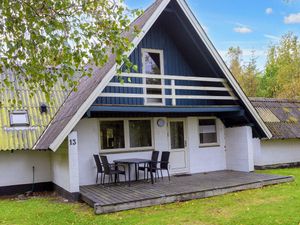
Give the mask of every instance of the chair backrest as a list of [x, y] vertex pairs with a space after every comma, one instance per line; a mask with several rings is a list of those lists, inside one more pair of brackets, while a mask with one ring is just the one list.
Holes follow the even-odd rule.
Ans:
[[161, 157], [161, 161], [160, 168], [163, 169], [168, 169], [168, 168], [170, 153], [169, 151], [163, 151]]
[[158, 158], [159, 154], [159, 151], [154, 151], [153, 150], [151, 159], [152, 163], [151, 161], [152, 167], [154, 169], [158, 168], [157, 167]]
[[97, 168], [97, 172], [99, 173], [103, 173], [103, 170], [99, 155], [98, 154], [94, 154], [94, 156], [93, 154], [94, 160], [96, 164]]
[[100, 156], [103, 166], [105, 175], [106, 174], [109, 174], [110, 172], [110, 166], [108, 161], [107, 156], [103, 155]]

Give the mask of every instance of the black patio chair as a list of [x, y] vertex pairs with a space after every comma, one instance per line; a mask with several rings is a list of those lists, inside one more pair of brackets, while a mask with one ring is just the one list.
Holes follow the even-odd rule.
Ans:
[[96, 182], [97, 185], [98, 183], [99, 175], [100, 173], [100, 184], [103, 184], [104, 182], [102, 178], [103, 178], [104, 171], [101, 163], [100, 158], [98, 154], [95, 154], [93, 155], [95, 163], [97, 167]]
[[125, 168], [124, 166], [124, 170], [119, 170], [118, 167], [123, 165], [119, 165], [111, 164], [108, 162], [107, 156], [101, 155], [100, 157], [103, 165], [104, 171], [103, 184], [105, 180], [105, 175], [108, 175], [109, 177], [109, 181], [113, 182], [113, 175], [115, 175], [115, 182], [120, 181], [119, 178], [119, 174], [124, 175], [125, 181], [126, 183], [126, 175]]
[[140, 166], [138, 167], [138, 171], [143, 171], [144, 173], [144, 179], [146, 179], [146, 172], [147, 174], [147, 181], [148, 179], [148, 174], [150, 171], [150, 169], [152, 169], [151, 173], [155, 173], [155, 181], [157, 177], [157, 174], [159, 178], [159, 175], [157, 171], [157, 165], [158, 161], [159, 151], [153, 151], [152, 154], [151, 158], [151, 162], [149, 164], [145, 164], [142, 166]]
[[161, 161], [158, 162], [159, 165], [160, 163], [160, 167], [156, 169], [160, 170], [162, 179], [163, 179], [163, 172], [161, 171], [165, 170], [167, 171], [169, 182], [170, 180], [169, 168], [169, 164], [170, 152], [168, 151], [163, 151], [161, 155]]

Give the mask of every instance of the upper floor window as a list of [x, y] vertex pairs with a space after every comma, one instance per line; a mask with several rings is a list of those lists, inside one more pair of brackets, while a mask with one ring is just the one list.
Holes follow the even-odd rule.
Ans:
[[143, 49], [142, 51], [143, 57], [143, 67], [144, 71], [143, 72], [147, 74], [163, 74], [162, 61], [162, 54], [163, 54], [162, 50], [147, 49]]
[[205, 146], [218, 145], [218, 140], [217, 127], [216, 120], [214, 119], [200, 119], [199, 122], [199, 130], [200, 146]]
[[29, 120], [27, 111], [14, 111], [10, 112], [10, 125], [13, 126], [28, 126], [29, 124]]
[[163, 80], [159, 77], [164, 74], [163, 52], [162, 50], [148, 49], [142, 49], [142, 51], [143, 73], [152, 75], [151, 77], [147, 78], [144, 79], [144, 83], [146, 86], [144, 90], [144, 91], [147, 96], [145, 99], [145, 104], [163, 104], [163, 87], [162, 89]]

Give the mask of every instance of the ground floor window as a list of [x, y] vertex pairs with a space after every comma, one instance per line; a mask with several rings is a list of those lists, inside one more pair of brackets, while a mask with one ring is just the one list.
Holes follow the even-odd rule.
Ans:
[[152, 129], [151, 120], [149, 119], [126, 119], [122, 120], [110, 120], [100, 121], [100, 138], [101, 150], [125, 150], [123, 151], [132, 150], [136, 150], [151, 149], [153, 145]]
[[218, 140], [217, 127], [216, 120], [214, 119], [200, 119], [199, 122], [199, 132], [200, 146], [218, 145]]
[[130, 147], [134, 148], [137, 147], [148, 147], [152, 146], [151, 124], [151, 121], [149, 120], [130, 120], [129, 123], [129, 129], [130, 143]]
[[101, 149], [118, 149], [123, 148], [125, 147], [124, 136], [124, 121], [101, 121], [100, 124], [100, 129], [101, 145]]

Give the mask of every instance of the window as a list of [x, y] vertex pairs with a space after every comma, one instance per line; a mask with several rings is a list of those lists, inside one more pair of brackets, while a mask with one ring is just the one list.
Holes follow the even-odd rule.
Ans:
[[29, 124], [29, 120], [27, 111], [14, 111], [10, 113], [10, 122], [11, 126], [28, 126]]
[[144, 65], [144, 73], [149, 74], [155, 74], [159, 75], [162, 74], [161, 61], [161, 51], [157, 50], [151, 50], [143, 49]]
[[200, 146], [218, 145], [218, 140], [217, 129], [216, 120], [214, 119], [202, 119], [200, 120], [199, 121], [199, 130]]
[[171, 123], [170, 121], [170, 126], [171, 144], [171, 149], [181, 149], [185, 147], [184, 134], [184, 123], [181, 121], [172, 121]]
[[140, 147], [147, 147], [152, 146], [151, 126], [151, 121], [149, 120], [133, 120], [129, 121], [129, 130], [130, 142], [130, 146], [131, 148]]
[[151, 119], [123, 119], [121, 120], [112, 120], [110, 121], [106, 120], [100, 121], [100, 140], [101, 150], [107, 150], [107, 152], [119, 150], [117, 151], [145, 150], [152, 149], [153, 144], [152, 133], [152, 126]]
[[101, 149], [120, 149], [125, 147], [124, 134], [124, 122], [122, 121], [101, 121], [100, 124], [100, 129], [101, 145]]
[[[163, 104], [163, 98], [151, 96], [152, 95], [161, 95], [163, 94], [163, 90], [160, 86], [164, 83], [161, 81], [163, 80], [158, 77], [164, 74], [163, 65], [163, 52], [160, 50], [146, 49], [142, 49], [143, 65], [143, 73], [145, 74], [156, 75], [157, 77], [146, 78], [144, 82], [147, 85], [151, 85], [151, 87], [146, 87], [144, 91], [148, 96], [145, 100], [146, 105], [147, 104]], [[156, 84], [159, 87], [155, 87]]]

